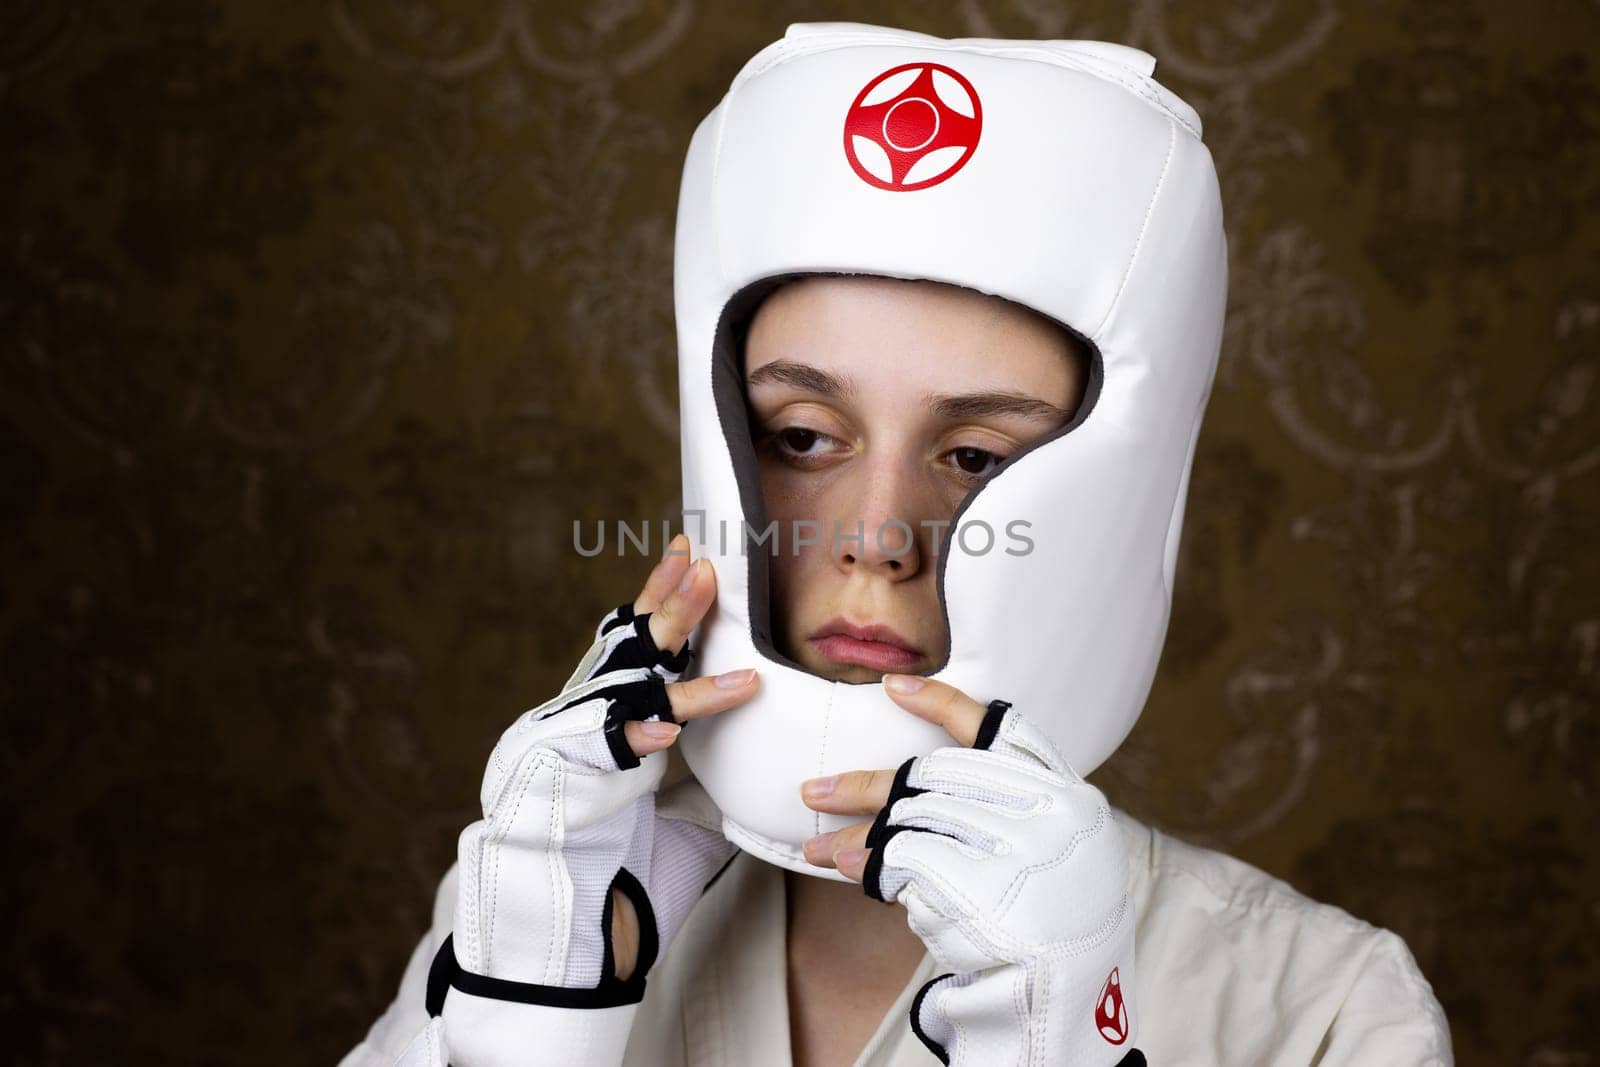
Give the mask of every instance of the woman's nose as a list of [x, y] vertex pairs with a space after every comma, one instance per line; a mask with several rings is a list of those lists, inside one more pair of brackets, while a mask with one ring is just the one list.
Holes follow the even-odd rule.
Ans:
[[923, 520], [934, 516], [922, 514], [926, 509], [910, 479], [896, 475], [880, 475], [864, 479], [859, 490], [848, 503], [853, 505], [838, 509], [839, 515], [825, 535], [831, 536], [832, 554], [837, 565], [845, 569], [868, 568], [896, 581], [908, 579], [919, 572], [924, 563], [925, 553]]

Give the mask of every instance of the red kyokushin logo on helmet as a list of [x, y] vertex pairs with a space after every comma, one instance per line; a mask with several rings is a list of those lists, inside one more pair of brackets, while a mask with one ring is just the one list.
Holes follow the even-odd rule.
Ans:
[[982, 125], [981, 103], [970, 81], [951, 68], [931, 63], [910, 63], [883, 71], [862, 89], [848, 111], [844, 126], [844, 153], [857, 174], [869, 184], [889, 191], [915, 191], [945, 182], [965, 165], [977, 146]]

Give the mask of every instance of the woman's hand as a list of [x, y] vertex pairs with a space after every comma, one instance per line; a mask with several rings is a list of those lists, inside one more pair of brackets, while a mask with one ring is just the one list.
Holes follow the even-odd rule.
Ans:
[[[706, 558], [690, 561], [688, 536], [680, 533], [670, 543], [666, 553], [653, 569], [632, 605], [635, 616], [649, 615], [648, 628], [657, 647], [677, 655], [716, 598], [716, 581], [713, 564]], [[665, 691], [675, 724], [667, 722], [627, 721], [623, 727], [627, 743], [638, 758], [667, 748], [675, 742], [684, 722], [712, 715], [750, 700], [760, 683], [753, 667], [716, 676], [666, 684]], [[632, 902], [621, 890], [612, 890], [612, 934], [616, 976], [624, 980], [631, 977], [636, 963], [639, 940], [638, 918]]]
[[924, 985], [911, 1008], [911, 1024], [921, 1040], [945, 1062], [959, 1064], [1143, 1064], [1133, 1046], [1133, 923], [1125, 848], [1103, 793], [1078, 777], [1046, 735], [1003, 700], [983, 705], [948, 684], [916, 676], [888, 675], [884, 690], [900, 707], [945, 729], [959, 747], [943, 748], [891, 770], [860, 770], [802, 783], [802, 798], [814, 811], [876, 817], [809, 840], [806, 858], [861, 882], [868, 896], [905, 905], [909, 923], [946, 973]]
[[677, 537], [634, 599], [605, 615], [578, 666], [555, 697], [521, 715], [502, 735], [486, 765], [480, 798], [484, 817], [461, 833], [454, 922], [430, 973], [427, 1010], [436, 1020], [418, 1040], [416, 1063], [452, 1062], [461, 1067], [522, 1063], [536, 1046], [544, 1062], [606, 1062], [620, 1057], [649, 969], [674, 936], [701, 890], [736, 850], [722, 835], [716, 811], [692, 778], [673, 787], [674, 803], [658, 807], [656, 794], [667, 765], [661, 751], [674, 743], [683, 725], [747, 701], [759, 685], [753, 669], [682, 681], [692, 655], [687, 640], [715, 598], [715, 576], [708, 560], [690, 561], [688, 538]]
[[[852, 880], [861, 881], [869, 852], [866, 841], [875, 817], [886, 807], [896, 774], [895, 768], [852, 772], [829, 777], [810, 779], [802, 783], [802, 797], [807, 806], [819, 812], [867, 816], [866, 821], [810, 838], [804, 845], [807, 861], [819, 866], [834, 867]], [[918, 676], [889, 674], [883, 678], [884, 690], [900, 707], [943, 728], [963, 748], [972, 747], [988, 709], [952, 686]]]
[[[692, 631], [697, 627], [716, 598], [716, 578], [711, 560], [704, 558], [690, 560], [688, 536], [680, 533], [673, 539], [631, 604], [635, 616], [649, 615], [648, 629], [656, 647], [675, 656], [680, 655]], [[717, 676], [669, 683], [664, 687], [674, 722], [627, 721], [624, 727], [625, 738], [635, 755], [640, 757], [671, 747], [678, 735], [681, 723], [721, 712], [750, 700], [758, 687], [757, 672], [751, 667]]]

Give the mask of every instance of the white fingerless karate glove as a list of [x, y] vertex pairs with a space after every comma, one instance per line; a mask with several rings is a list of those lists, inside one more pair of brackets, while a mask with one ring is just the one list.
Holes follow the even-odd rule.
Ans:
[[945, 973], [920, 989], [909, 1014], [918, 1038], [945, 1063], [969, 1067], [1009, 1065], [1095, 1067], [1143, 1065], [1144, 1057], [1135, 1048], [1133, 917], [1124, 842], [1103, 793], [1080, 778], [1041, 731], [1003, 701], [993, 701], [972, 748], [948, 747], [904, 763], [865, 843], [871, 850], [862, 878], [868, 896], [905, 905], [911, 925]]
[[[502, 736], [489, 760], [480, 795], [484, 818], [465, 829], [459, 843], [459, 889], [452, 933], [436, 956], [428, 981], [427, 1010], [432, 1019], [398, 1062], [405, 1065], [488, 1067], [532, 1064], [619, 1064], [651, 964], [672, 938], [704, 888], [736, 851], [723, 837], [710, 801], [674, 803], [671, 817], [657, 811], [655, 793], [668, 762], [664, 750], [637, 758], [623, 734], [624, 721], [656, 719], [674, 721], [664, 686], [678, 679], [692, 656], [688, 644], [675, 657], [657, 649], [644, 615], [625, 603], [601, 621], [593, 644], [557, 697], [523, 714]], [[613, 886], [630, 899], [639, 919], [638, 960], [628, 980], [616, 977], [610, 936]], [[691, 779], [682, 786], [704, 794]]]

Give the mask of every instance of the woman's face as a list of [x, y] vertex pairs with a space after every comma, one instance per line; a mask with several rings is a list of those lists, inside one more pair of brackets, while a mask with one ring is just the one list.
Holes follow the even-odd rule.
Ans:
[[875, 681], [885, 673], [925, 673], [938, 664], [947, 639], [936, 592], [937, 552], [947, 550], [947, 523], [967, 493], [1001, 461], [1068, 422], [1083, 396], [1085, 363], [1076, 342], [1052, 323], [1020, 305], [952, 285], [870, 276], [819, 276], [788, 283], [764, 300], [750, 328], [744, 371], [768, 520], [776, 520], [777, 546], [772, 562], [773, 636], [781, 652], [820, 677], [851, 682]]

